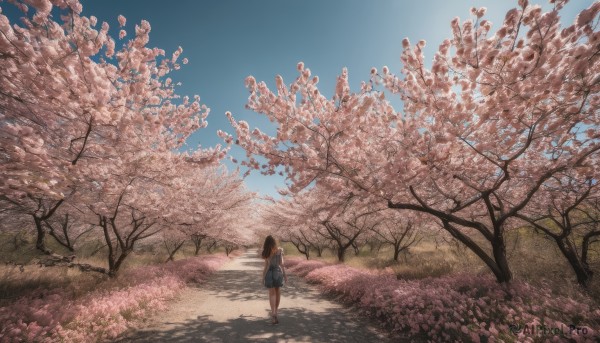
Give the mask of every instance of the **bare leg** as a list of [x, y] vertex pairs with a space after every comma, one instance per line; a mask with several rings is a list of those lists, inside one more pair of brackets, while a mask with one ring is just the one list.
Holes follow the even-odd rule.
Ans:
[[275, 313], [277, 316], [277, 312], [279, 307], [280, 302], [281, 294], [280, 288], [275, 288], [276, 298], [275, 309]]
[[275, 288], [269, 288], [269, 299], [271, 310], [271, 315], [274, 316], [276, 315], [276, 292]]

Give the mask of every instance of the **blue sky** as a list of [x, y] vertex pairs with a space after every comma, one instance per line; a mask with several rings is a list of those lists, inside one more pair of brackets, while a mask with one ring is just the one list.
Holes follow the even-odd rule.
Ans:
[[[427, 41], [427, 57], [431, 57], [441, 41], [450, 36], [449, 22], [456, 16], [466, 20], [471, 7], [488, 7], [487, 19], [499, 25], [507, 11], [517, 5], [517, 0], [421, 0], [417, 1], [393, 0], [362, 1], [356, 0], [306, 0], [300, 1], [278, 0], [194, 0], [169, 2], [153, 0], [83, 0], [84, 14], [92, 14], [117, 28], [117, 14], [123, 14], [128, 20], [127, 29], [133, 34], [133, 25], [143, 19], [149, 20], [152, 28], [150, 45], [162, 48], [170, 52], [181, 46], [190, 62], [172, 77], [183, 83], [178, 92], [189, 95], [198, 94], [204, 103], [211, 108], [208, 127], [194, 134], [187, 143], [191, 146], [211, 146], [222, 142], [215, 134], [218, 129], [233, 133], [224, 114], [230, 110], [237, 119], [243, 119], [267, 132], [273, 132], [273, 128], [265, 118], [243, 108], [249, 95], [244, 86], [244, 77], [251, 75], [272, 85], [277, 73], [290, 83], [297, 75], [296, 62], [303, 61], [320, 80], [320, 89], [326, 95], [332, 94], [336, 77], [344, 66], [349, 68], [351, 84], [356, 90], [361, 80], [368, 80], [370, 68], [388, 65], [392, 71], [400, 69], [401, 40], [406, 36], [415, 44], [420, 38]], [[246, 180], [248, 188], [266, 195], [276, 195], [276, 187], [284, 187], [284, 178], [277, 176], [263, 176], [254, 171]], [[563, 22], [571, 23], [579, 11], [591, 4], [592, 0], [574, 0], [564, 9]], [[244, 152], [236, 147], [231, 153], [238, 159], [243, 158]], [[548, 7], [547, 2], [531, 1]]]
[[[426, 58], [430, 59], [441, 41], [450, 36], [450, 22], [454, 17], [467, 18], [471, 7], [488, 7], [486, 19], [499, 26], [506, 12], [517, 5], [517, 0], [421, 0], [417, 1], [399, 0], [305, 0], [301, 1], [279, 0], [181, 0], [168, 2], [155, 0], [83, 0], [84, 14], [97, 16], [100, 21], [108, 21], [116, 38], [118, 26], [117, 17], [120, 13], [127, 18], [127, 31], [132, 36], [134, 25], [143, 19], [148, 20], [152, 27], [149, 45], [160, 47], [170, 53], [180, 46], [184, 49], [182, 56], [189, 58], [189, 63], [173, 74], [173, 80], [183, 82], [178, 93], [184, 95], [200, 94], [203, 103], [211, 108], [208, 127], [197, 132], [188, 141], [189, 147], [214, 145], [222, 141], [215, 135], [218, 129], [233, 133], [224, 113], [230, 110], [237, 119], [243, 119], [267, 132], [273, 132], [273, 128], [266, 119], [243, 108], [249, 95], [244, 86], [244, 78], [250, 74], [272, 86], [277, 73], [290, 83], [297, 75], [296, 62], [303, 61], [320, 80], [320, 89], [326, 96], [333, 93], [335, 78], [344, 66], [348, 67], [352, 88], [357, 89], [361, 80], [368, 80], [370, 68], [386, 65], [394, 72], [400, 69], [401, 40], [406, 36], [415, 44], [420, 38], [427, 41]], [[249, 189], [270, 195], [276, 195], [275, 187], [284, 187], [283, 178], [276, 176], [262, 176], [256, 171], [245, 179]], [[591, 4], [593, 0], [572, 0], [563, 11], [563, 23], [572, 23], [577, 13]], [[243, 158], [243, 152], [237, 146], [231, 153], [238, 159]], [[539, 3], [548, 8], [547, 1], [532, 0], [531, 3]]]

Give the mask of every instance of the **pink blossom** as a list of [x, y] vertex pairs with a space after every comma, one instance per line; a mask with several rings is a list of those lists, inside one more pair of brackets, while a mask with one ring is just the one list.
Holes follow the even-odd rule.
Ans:
[[404, 38], [402, 41], [402, 45], [404, 49], [406, 49], [410, 47], [410, 42], [408, 38]]
[[31, 0], [27, 2], [38, 11], [46, 15], [49, 14], [52, 9], [52, 3], [48, 0]]
[[[588, 304], [593, 302], [588, 296], [582, 293], [574, 293], [572, 298], [552, 293], [549, 289], [540, 289], [523, 282], [518, 281], [509, 286], [499, 287], [491, 277], [477, 277], [472, 275], [462, 274], [408, 281], [398, 280], [387, 272], [352, 268], [341, 264], [330, 265], [321, 261], [305, 260], [298, 258], [287, 258], [286, 266], [290, 272], [305, 277], [308, 282], [318, 284], [323, 292], [339, 295], [342, 300], [358, 305], [365, 313], [373, 313], [395, 331], [426, 334], [434, 342], [448, 341], [449, 337], [459, 341], [478, 341], [482, 335], [497, 340], [510, 334], [508, 326], [516, 321], [523, 321], [532, 325], [538, 325], [544, 316], [545, 322], [550, 323], [548, 316], [552, 313], [554, 326], [569, 322], [574, 318], [586, 318], [590, 323], [600, 320], [599, 311], [587, 306], [577, 309], [562, 306], [562, 304]], [[592, 340], [598, 335], [590, 330], [585, 339]], [[544, 304], [535, 309], [524, 304]], [[512, 301], [506, 300], [510, 296]]]
[[594, 2], [589, 8], [582, 11], [577, 17], [577, 25], [581, 27], [586, 25], [592, 21], [600, 11], [600, 3], [596, 2]]
[[0, 308], [0, 335], [3, 341], [54, 341], [75, 342], [113, 340], [126, 330], [140, 325], [150, 316], [167, 308], [169, 302], [175, 298], [184, 288], [186, 283], [203, 281], [229, 259], [221, 254], [199, 258], [190, 258], [163, 265], [149, 266], [130, 270], [128, 274], [118, 279], [124, 287], [102, 289], [102, 285], [96, 290], [80, 298], [72, 299], [72, 292], [66, 289], [38, 290], [29, 295], [18, 299], [12, 303]]

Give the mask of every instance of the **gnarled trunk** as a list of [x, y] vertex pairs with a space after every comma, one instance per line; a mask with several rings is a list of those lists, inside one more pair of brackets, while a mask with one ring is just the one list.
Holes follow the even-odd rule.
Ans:
[[555, 241], [559, 249], [569, 263], [576, 276], [578, 283], [585, 288], [588, 286], [593, 276], [593, 271], [587, 265], [578, 255], [576, 251], [570, 243], [560, 237], [555, 237]]
[[33, 217], [36, 229], [37, 236], [36, 241], [36, 248], [41, 251], [45, 254], [50, 256], [53, 252], [49, 249], [47, 248], [45, 244], [45, 240], [46, 232], [43, 226], [42, 221], [40, 218], [34, 215]]

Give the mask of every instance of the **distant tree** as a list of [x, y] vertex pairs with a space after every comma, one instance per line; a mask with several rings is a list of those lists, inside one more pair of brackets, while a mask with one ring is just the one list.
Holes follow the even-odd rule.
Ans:
[[422, 238], [427, 224], [423, 222], [417, 214], [406, 211], [404, 213], [389, 210], [379, 213], [383, 218], [380, 225], [372, 228], [373, 233], [381, 242], [392, 246], [393, 250], [393, 260], [397, 262], [401, 252], [407, 252], [410, 247], [418, 243]]

